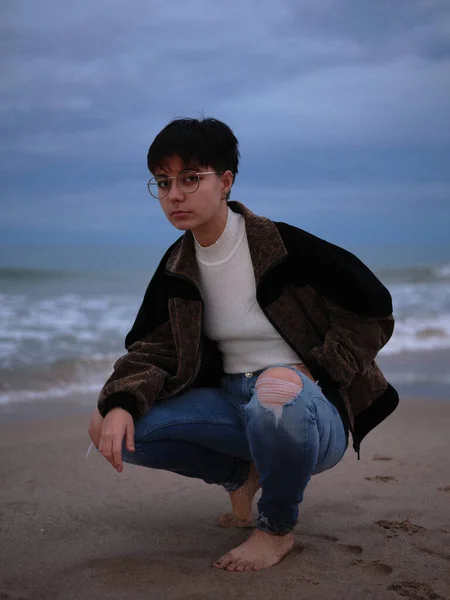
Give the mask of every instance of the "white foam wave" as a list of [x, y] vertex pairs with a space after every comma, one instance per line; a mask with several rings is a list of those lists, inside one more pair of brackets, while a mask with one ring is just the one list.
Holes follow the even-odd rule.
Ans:
[[389, 288], [393, 298], [394, 310], [397, 316], [401, 318], [411, 316], [417, 317], [434, 315], [438, 316], [445, 313], [450, 314], [450, 288], [449, 284], [441, 282], [442, 283], [412, 283], [392, 284]]
[[416, 318], [398, 319], [396, 322], [394, 333], [391, 339], [383, 350], [379, 354], [398, 354], [406, 351], [411, 352], [416, 352], [429, 351], [442, 349], [450, 349], [450, 315], [445, 315], [439, 318]]
[[446, 264], [435, 268], [434, 271], [437, 276], [437, 277], [444, 278], [450, 278], [450, 264]]
[[450, 385], [450, 374], [442, 374], [438, 377], [432, 374], [425, 373], [419, 370], [415, 372], [409, 371], [384, 371], [389, 381], [397, 385], [429, 384]]
[[119, 294], [100, 294], [94, 297], [87, 297], [75, 294], [63, 294], [56, 296], [37, 298], [27, 298], [23, 295], [13, 294], [0, 294], [0, 368], [15, 368], [21, 365], [46, 364], [62, 359], [72, 359], [123, 352], [124, 338], [134, 319], [138, 304], [136, 297]]
[[59, 399], [67, 397], [73, 394], [98, 394], [104, 382], [104, 379], [97, 382], [84, 383], [86, 382], [63, 383], [50, 388], [46, 390], [17, 390], [0, 394], [0, 405], [3, 405], [16, 402], [46, 400]]
[[[52, 364], [60, 360], [95, 360], [99, 357], [119, 356], [124, 350], [124, 338], [134, 320], [141, 297], [133, 293], [93, 291], [85, 282], [85, 288], [78, 293], [61, 289], [44, 290], [39, 298], [32, 290], [27, 294], [12, 290], [0, 293], [0, 368], [20, 368], [27, 365], [39, 365]], [[450, 272], [450, 264], [435, 268], [442, 275], [443, 281], [397, 282], [388, 285], [393, 297], [396, 326], [393, 338], [382, 352], [386, 354], [397, 354], [405, 351], [416, 352], [450, 348], [450, 285], [446, 279]]]

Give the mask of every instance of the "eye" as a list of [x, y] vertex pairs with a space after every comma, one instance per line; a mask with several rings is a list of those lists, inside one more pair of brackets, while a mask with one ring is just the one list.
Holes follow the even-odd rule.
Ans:
[[195, 174], [197, 173], [190, 173], [183, 175], [182, 180], [183, 185], [190, 185], [194, 184], [198, 182], [198, 176]]
[[169, 181], [168, 179], [164, 179], [162, 180], [158, 180], [157, 183], [158, 188], [165, 189], [169, 186]]

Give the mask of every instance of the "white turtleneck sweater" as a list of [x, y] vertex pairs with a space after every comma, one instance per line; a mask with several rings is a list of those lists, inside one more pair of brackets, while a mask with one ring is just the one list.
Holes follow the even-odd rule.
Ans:
[[204, 326], [206, 335], [217, 343], [223, 355], [224, 369], [227, 373], [253, 372], [277, 364], [300, 364], [301, 360], [270, 323], [257, 303], [255, 277], [249, 249], [243, 216], [228, 209], [228, 215], [226, 227], [219, 239], [212, 246], [202, 247], [194, 238], [196, 257], [200, 275], [200, 284], [205, 307], [204, 318]]

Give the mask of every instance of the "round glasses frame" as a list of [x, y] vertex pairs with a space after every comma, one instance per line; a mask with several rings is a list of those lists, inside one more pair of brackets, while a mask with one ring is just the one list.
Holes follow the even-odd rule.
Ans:
[[[158, 180], [153, 176], [147, 183], [148, 190], [151, 196], [157, 199], [162, 199], [166, 197], [171, 189], [171, 184], [166, 188], [160, 188], [160, 182], [168, 183], [170, 180], [175, 179], [178, 187], [184, 194], [191, 194], [196, 192], [200, 186], [201, 176], [214, 174], [222, 176], [223, 172], [199, 172], [189, 169], [179, 173], [177, 176], [165, 177]], [[192, 182], [187, 190], [185, 185], [183, 182], [182, 177], [186, 178], [189, 173], [192, 177], [196, 177], [196, 181]]]

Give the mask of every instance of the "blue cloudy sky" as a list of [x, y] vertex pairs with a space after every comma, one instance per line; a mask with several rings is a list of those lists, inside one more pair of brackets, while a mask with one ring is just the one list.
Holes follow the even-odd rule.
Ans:
[[7, 0], [0, 7], [0, 215], [0, 235], [4, 243], [69, 244], [163, 244], [177, 236], [147, 192], [146, 152], [154, 136], [172, 117], [204, 114], [227, 121], [241, 142], [242, 163], [233, 195], [259, 214], [290, 222], [343, 245], [419, 244], [424, 245], [449, 243], [450, 205], [450, 4], [445, 0], [277, 0], [182, 1], [178, 0], [80, 0], [76, 2]]

